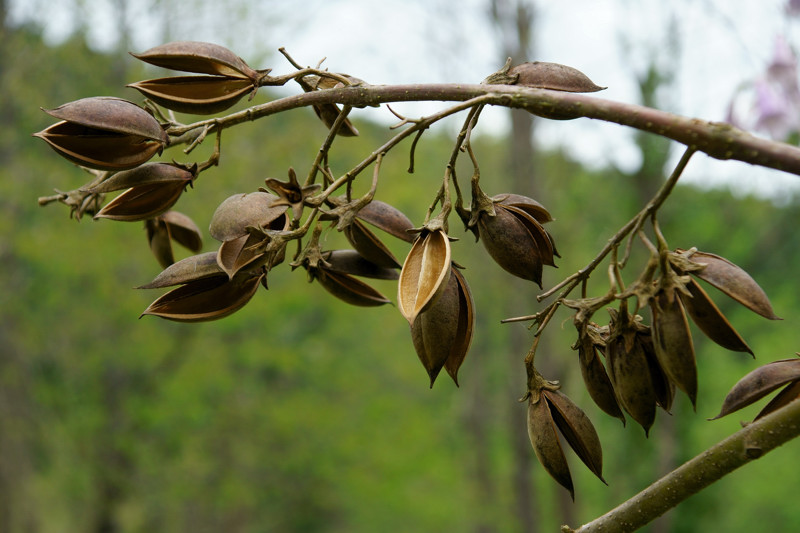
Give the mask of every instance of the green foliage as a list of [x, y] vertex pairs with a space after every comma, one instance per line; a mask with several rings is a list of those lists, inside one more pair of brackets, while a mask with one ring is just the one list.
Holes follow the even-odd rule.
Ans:
[[[187, 325], [136, 317], [154, 297], [153, 291], [130, 290], [152, 279], [160, 270], [149, 254], [141, 225], [104, 221], [67, 223], [65, 210], [52, 206], [42, 212], [35, 201], [55, 181], [77, 184], [85, 177], [28, 138], [48, 120], [35, 106], [51, 107], [88, 94], [119, 94], [120, 72], [105, 78], [120, 58], [93, 53], [77, 38], [53, 50], [43, 46], [34, 32], [19, 28], [3, 44], [0, 113], [7, 125], [0, 134], [0, 257], [3, 261], [0, 314], [0, 531], [95, 531], [110, 520], [124, 531], [333, 531], [467, 531], [488, 523], [495, 531], [515, 531], [511, 481], [518, 471], [512, 451], [511, 424], [524, 424], [524, 409], [514, 401], [526, 388], [519, 356], [504, 350], [513, 325], [498, 326], [510, 277], [488, 262], [470, 234], [453, 227], [453, 254], [472, 284], [480, 321], [476, 343], [460, 374], [461, 390], [441, 385], [430, 391], [402, 319], [394, 308], [346, 308], [298, 271], [275, 270], [269, 288], [236, 315], [214, 323]], [[605, 451], [609, 489], [574, 467], [579, 496], [573, 511], [579, 521], [592, 518], [646, 485], [672, 463], [685, 460], [736, 429], [734, 420], [708, 422], [731, 385], [756, 363], [743, 354], [727, 353], [695, 332], [700, 379], [697, 415], [681, 395], [673, 418], [661, 415], [648, 442], [632, 422], [620, 433], [619, 422], [596, 410], [582, 387], [573, 352], [574, 330], [567, 326], [547, 333], [569, 370], [554, 377], [595, 422]], [[799, 317], [793, 266], [800, 262], [792, 237], [798, 206], [778, 208], [765, 201], [679, 187], [662, 213], [662, 227], [672, 246], [695, 247], [724, 255], [748, 270], [770, 295], [780, 316]], [[546, 274], [545, 286], [582, 267], [624, 221], [641, 207], [629, 177], [613, 171], [591, 172], [556, 152], [542, 155], [539, 198], [558, 219], [551, 226], [563, 259]], [[326, 132], [308, 108], [247, 125], [223, 136], [223, 166], [205, 172], [178, 205], [202, 227], [208, 226], [211, 206], [233, 193], [254, 191], [267, 176], [283, 179], [290, 165], [302, 176]], [[800, 488], [797, 476], [784, 476], [775, 484], [775, 473], [796, 471], [797, 442], [718, 484], [674, 511], [673, 531], [749, 531], [761, 529], [765, 509], [779, 530], [798, 529], [800, 510], [780, 502]], [[377, 198], [389, 199], [418, 223], [424, 215], [417, 198], [435, 194], [451, 140], [437, 130], [425, 134], [416, 153], [416, 173], [408, 175], [402, 149], [385, 159]], [[767, 323], [715, 294], [715, 300], [753, 348], [760, 364], [796, 351], [793, 322]], [[358, 123], [361, 138], [338, 140], [334, 168], [347, 169], [388, 135], [381, 126]], [[503, 192], [503, 139], [475, 139], [489, 194]], [[558, 493], [537, 465], [534, 471], [542, 530], [556, 530], [561, 520]], [[480, 455], [490, 468], [487, 480], [476, 475]], [[589, 290], [604, 292], [606, 277], [598, 275]], [[532, 284], [529, 301], [519, 315], [537, 309]], [[480, 410], [491, 410], [483, 426], [473, 425]], [[394, 283], [376, 285], [394, 299]]]

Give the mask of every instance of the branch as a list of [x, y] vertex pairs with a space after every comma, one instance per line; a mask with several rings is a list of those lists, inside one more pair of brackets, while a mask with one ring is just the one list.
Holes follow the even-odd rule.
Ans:
[[464, 101], [485, 95], [485, 104], [524, 109], [534, 114], [551, 118], [591, 118], [619, 124], [666, 137], [722, 160], [732, 159], [800, 175], [800, 148], [783, 143], [760, 138], [725, 123], [690, 118], [638, 105], [605, 100], [584, 94], [506, 85], [462, 84], [415, 84], [411, 85], [367, 85], [314, 91], [287, 97], [252, 107], [225, 117], [170, 128], [169, 135], [180, 136], [198, 128], [222, 129], [295, 108], [330, 103], [335, 103], [359, 107], [407, 101]]
[[768, 452], [800, 435], [800, 400], [796, 400], [784, 407], [754, 422], [695, 457], [606, 514], [574, 530], [562, 525], [562, 533], [595, 533], [608, 532], [621, 533], [634, 531], [650, 522], [689, 497], [747, 463], [761, 457]]

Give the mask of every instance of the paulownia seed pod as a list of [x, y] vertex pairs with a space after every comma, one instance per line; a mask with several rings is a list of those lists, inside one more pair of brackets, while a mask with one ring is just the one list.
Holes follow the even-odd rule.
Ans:
[[652, 338], [658, 363], [665, 372], [670, 381], [687, 394], [694, 407], [696, 407], [697, 387], [697, 372], [695, 354], [687, 317], [676, 287], [668, 286], [659, 290], [649, 303], [652, 315]]
[[433, 304], [447, 285], [451, 270], [451, 259], [450, 242], [446, 233], [441, 229], [432, 230], [424, 230], [419, 234], [406, 258], [401, 271], [398, 286], [398, 308], [411, 326], [419, 314]]
[[102, 170], [122, 170], [137, 167], [161, 152], [168, 142], [167, 134], [155, 118], [149, 113], [135, 104], [126, 100], [110, 97], [90, 97], [71, 102], [45, 112], [61, 121], [33, 135], [44, 140], [60, 155], [81, 166]]
[[161, 266], [165, 268], [174, 263], [174, 255], [172, 249], [172, 241], [177, 242], [196, 254], [202, 247], [202, 238], [199, 228], [189, 217], [182, 213], [175, 211], [168, 211], [157, 217], [145, 221], [145, 227], [151, 250]]
[[739, 380], [729, 392], [724, 400], [720, 413], [712, 419], [720, 418], [754, 403], [779, 388], [784, 387], [782, 391], [771, 400], [758, 414], [755, 418], [756, 420], [795, 400], [800, 397], [800, 359], [795, 358], [775, 361], [762, 366], [752, 371]]

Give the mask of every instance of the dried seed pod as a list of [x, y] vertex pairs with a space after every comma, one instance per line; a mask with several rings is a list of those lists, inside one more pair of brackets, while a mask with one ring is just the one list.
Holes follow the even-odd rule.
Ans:
[[141, 315], [153, 315], [179, 322], [192, 322], [216, 320], [232, 314], [247, 304], [254, 294], [264, 276], [263, 272], [252, 274], [248, 272], [244, 272], [233, 279], [229, 279], [226, 274], [205, 277], [191, 281], [163, 295], [148, 306]]
[[199, 252], [202, 247], [202, 239], [199, 228], [187, 215], [174, 211], [168, 211], [159, 216], [145, 221], [145, 227], [151, 250], [161, 266], [166, 268], [175, 262], [171, 243], [173, 239], [193, 252]]
[[652, 315], [652, 337], [656, 356], [659, 364], [671, 381], [688, 395], [694, 407], [696, 407], [697, 385], [697, 374], [695, 354], [688, 321], [676, 288], [661, 289], [650, 302], [650, 307]]
[[414, 323], [417, 315], [432, 305], [447, 285], [451, 269], [451, 254], [449, 238], [442, 229], [432, 230], [424, 230], [419, 234], [403, 264], [398, 284], [398, 308], [410, 325]]
[[264, 192], [252, 192], [254, 193], [232, 195], [220, 204], [213, 215], [209, 228], [211, 236], [216, 240], [223, 241], [234, 239], [242, 236], [248, 233], [247, 227], [278, 230], [284, 229], [288, 223], [288, 218], [285, 214], [287, 206], [272, 206], [273, 202], [279, 200], [277, 196]]
[[608, 362], [611, 380], [620, 404], [631, 416], [635, 421], [641, 425], [647, 435], [655, 419], [656, 404], [657, 400], [652, 381], [650, 368], [644, 348], [638, 336], [640, 328], [627, 312], [618, 313], [614, 312], [612, 316], [611, 333], [606, 346], [606, 355]]
[[61, 121], [33, 135], [44, 140], [60, 155], [79, 165], [100, 170], [121, 170], [137, 167], [161, 152], [168, 142], [167, 134], [155, 118], [143, 109], [129, 101], [111, 97], [92, 97], [71, 102], [54, 109], [44, 111]]
[[179, 71], [225, 76], [237, 78], [247, 78], [255, 81], [261, 76], [269, 71], [256, 71], [249, 67], [245, 61], [225, 47], [211, 43], [191, 41], [179, 41], [157, 46], [139, 54], [131, 54], [136, 58], [156, 66]]
[[413, 242], [415, 237], [409, 230], [413, 229], [413, 224], [409, 218], [401, 211], [389, 204], [378, 200], [373, 200], [360, 209], [356, 216], [360, 219], [371, 224], [397, 238], [409, 242]]
[[670, 380], [661, 366], [656, 355], [651, 333], [652, 328], [638, 330], [636, 337], [644, 352], [647, 361], [656, 401], [657, 406], [660, 406], [665, 412], [670, 412], [675, 396], [675, 384]]
[[592, 338], [586, 333], [580, 333], [577, 346], [581, 371], [585, 386], [595, 404], [606, 413], [613, 417], [620, 419], [624, 425], [626, 420], [617, 400], [615, 392], [602, 361], [598, 354], [598, 348]]
[[527, 421], [528, 433], [533, 449], [539, 461], [548, 473], [561, 485], [569, 491], [574, 501], [574, 489], [567, 461], [557, 435], [556, 426], [549, 406], [542, 393], [538, 398], [531, 397], [529, 401]]
[[559, 391], [543, 390], [542, 395], [549, 405], [552, 416], [559, 430], [575, 453], [588, 468], [593, 473], [602, 481], [606, 483], [602, 475], [602, 449], [599, 438], [593, 425], [587, 415], [565, 395]]
[[495, 204], [493, 216], [483, 212], [479, 215], [477, 222], [480, 236], [485, 248], [492, 258], [506, 271], [518, 277], [535, 282], [541, 287], [542, 275], [544, 262], [543, 255], [548, 252], [540, 250], [539, 245], [529, 229], [532, 220], [536, 224], [534, 219], [528, 215], [521, 214], [520, 210], [511, 210], [501, 204]]
[[450, 277], [444, 290], [438, 299], [427, 309], [418, 315], [411, 326], [412, 341], [419, 358], [428, 373], [431, 387], [443, 367], [458, 386], [457, 372], [463, 362], [471, 344], [474, 322], [474, 305], [469, 287], [457, 268], [451, 267]]
[[509, 69], [507, 75], [517, 77], [516, 85], [570, 92], [596, 92], [607, 88], [596, 85], [583, 73], [575, 68], [560, 64], [537, 61], [523, 63]]
[[144, 220], [155, 217], [165, 212], [173, 206], [187, 187], [191, 185], [196, 176], [196, 170], [190, 170], [181, 166], [163, 163], [147, 163], [133, 169], [119, 172], [90, 190], [94, 193], [103, 193], [129, 187], [126, 191], [119, 195], [100, 210], [94, 217], [122, 221], [133, 221]]
[[367, 284], [347, 274], [330, 270], [320, 265], [313, 273], [312, 277], [314, 278], [330, 293], [341, 300], [352, 305], [364, 307], [371, 307], [378, 306], [390, 303], [389, 299]]
[[322, 258], [328, 265], [327, 269], [330, 271], [351, 275], [376, 279], [395, 280], [399, 278], [399, 273], [395, 268], [382, 267], [371, 262], [362, 256], [357, 250], [334, 250], [323, 252]]
[[[800, 359], [794, 358], [775, 361], [759, 367], [747, 374], [736, 383], [728, 393], [724, 400], [720, 413], [711, 420], [717, 419], [748, 406], [781, 387], [788, 384], [795, 384], [800, 381]], [[790, 397], [794, 392], [796, 387], [792, 386]]]
[[703, 289], [693, 278], [685, 285], [692, 297], [679, 293], [682, 302], [687, 312], [697, 326], [714, 342], [727, 349], [734, 351], [754, 353]]
[[758, 413], [754, 419], [754, 421], [763, 417], [800, 398], [800, 380], [792, 382], [783, 389]]
[[513, 193], [503, 193], [492, 197], [493, 202], [518, 208], [526, 212], [542, 225], [553, 220], [552, 216], [544, 206], [535, 200], [526, 196]]
[[257, 246], [266, 240], [264, 236], [255, 234], [246, 234], [239, 237], [224, 241], [220, 246], [217, 253], [217, 261], [221, 269], [228, 274], [231, 279], [241, 270], [251, 265], [256, 261], [263, 257], [266, 253], [264, 247]]
[[216, 262], [217, 252], [212, 251], [188, 257], [174, 263], [163, 270], [154, 280], [147, 284], [136, 288], [145, 289], [161, 288], [178, 285], [185, 284], [202, 279], [212, 277], [219, 277], [225, 274]]
[[768, 298], [761, 287], [757, 284], [747, 272], [726, 259], [711, 253], [696, 251], [685, 252], [681, 250], [677, 250], [669, 255], [670, 262], [681, 272], [688, 271], [684, 260], [688, 259], [692, 263], [699, 265], [703, 268], [690, 270], [691, 274], [709, 283], [754, 312], [769, 319], [776, 320], [781, 319], [775, 315]]
[[504, 208], [516, 216], [518, 220], [522, 222], [533, 238], [541, 256], [543, 265], [555, 267], [554, 259], [555, 251], [552, 238], [539, 222], [525, 211], [513, 206], [505, 206]]
[[368, 260], [377, 265], [382, 267], [393, 268], [400, 268], [400, 264], [396, 258], [388, 248], [381, 242], [379, 238], [362, 223], [355, 218], [343, 231], [346, 238], [357, 251]]
[[272, 203], [272, 206], [280, 206], [284, 205], [292, 208], [293, 220], [299, 220], [301, 216], [303, 207], [307, 198], [315, 194], [322, 186], [318, 184], [314, 184], [306, 186], [301, 186], [298, 181], [296, 174], [293, 168], [288, 169], [288, 181], [283, 181], [272, 178], [265, 179], [266, 186], [277, 194], [280, 198]]
[[244, 96], [253, 92], [256, 88], [251, 81], [247, 79], [218, 76], [179, 76], [145, 80], [133, 83], [126, 86], [136, 89], [146, 97], [166, 108], [174, 111], [191, 114], [203, 115], [219, 113], [233, 106]]

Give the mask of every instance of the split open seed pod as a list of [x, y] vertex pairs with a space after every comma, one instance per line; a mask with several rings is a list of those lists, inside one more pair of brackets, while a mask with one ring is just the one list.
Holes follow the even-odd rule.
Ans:
[[587, 415], [565, 395], [557, 390], [543, 390], [538, 394], [531, 394], [528, 406], [528, 434], [535, 453], [540, 462], [554, 479], [569, 491], [574, 501], [574, 489], [568, 465], [558, 433], [562, 435], [564, 439], [582, 461], [601, 481], [605, 482], [602, 476], [602, 450], [598, 435]]
[[688, 395], [694, 407], [696, 407], [697, 387], [697, 371], [695, 354], [687, 317], [676, 287], [666, 287], [659, 290], [649, 303], [652, 315], [652, 337], [656, 356], [659, 364], [671, 381]]
[[139, 54], [131, 53], [134, 57], [150, 64], [172, 70], [238, 78], [245, 78], [255, 81], [267, 71], [257, 71], [248, 66], [246, 62], [230, 50], [218, 44], [195, 41], [176, 41], [157, 46]]
[[680, 293], [681, 302], [695, 324], [712, 340], [719, 345], [729, 350], [754, 354], [750, 348], [734, 328], [701, 286], [694, 279], [690, 279], [686, 286], [690, 296]]
[[219, 113], [233, 106], [246, 95], [253, 93], [255, 88], [252, 82], [247, 79], [218, 76], [180, 76], [145, 80], [126, 85], [137, 90], [147, 98], [168, 109], [178, 112], [192, 114], [203, 115]]
[[161, 266], [165, 268], [174, 263], [174, 256], [172, 246], [172, 241], [177, 242], [191, 251], [197, 253], [202, 249], [202, 236], [198, 227], [189, 217], [182, 213], [175, 211], [168, 211], [159, 216], [145, 221], [145, 227], [151, 250]]
[[419, 314], [433, 304], [447, 285], [451, 270], [451, 256], [450, 241], [443, 229], [427, 230], [420, 232], [404, 262], [398, 284], [398, 308], [411, 326]]
[[348, 304], [363, 307], [371, 307], [380, 306], [391, 302], [388, 298], [369, 285], [348, 274], [327, 268], [321, 263], [315, 268], [308, 268], [312, 278], [317, 280], [329, 293]]
[[516, 85], [570, 92], [596, 92], [607, 88], [596, 85], [587, 75], [577, 69], [562, 64], [538, 61], [521, 63], [508, 70], [508, 76], [517, 76]]
[[754, 312], [768, 319], [779, 320], [780, 318], [775, 315], [770, 302], [764, 291], [746, 271], [726, 259], [714, 254], [694, 250], [686, 251], [679, 249], [669, 255], [669, 260], [675, 269], [682, 273], [688, 273], [710, 284]]
[[724, 400], [720, 413], [711, 420], [717, 419], [739, 410], [750, 405], [782, 387], [786, 387], [755, 417], [758, 419], [800, 397], [800, 359], [794, 358], [775, 361], [759, 367], [749, 373], [739, 380], [729, 392]]
[[584, 325], [579, 331], [577, 346], [582, 377], [586, 388], [594, 402], [601, 410], [613, 417], [620, 419], [624, 425], [626, 420], [617, 400], [614, 389], [600, 355], [600, 350], [605, 348], [605, 342], [600, 346], [586, 329], [591, 326]]
[[382, 267], [371, 262], [365, 258], [356, 250], [344, 249], [323, 252], [322, 257], [323, 261], [328, 265], [327, 270], [355, 276], [387, 280], [397, 280], [399, 277], [399, 272], [394, 268]]
[[102, 170], [122, 170], [137, 167], [161, 152], [168, 142], [167, 134], [155, 118], [149, 113], [135, 104], [126, 100], [110, 97], [93, 97], [77, 100], [45, 112], [61, 121], [33, 135], [44, 140], [60, 155], [81, 166]]
[[244, 272], [230, 280], [226, 273], [198, 278], [170, 291], [150, 304], [141, 315], [152, 315], [180, 322], [194, 322], [215, 320], [228, 316], [240, 309], [249, 302], [265, 275], [263, 271], [256, 272]]
[[[312, 106], [315, 113], [327, 128], [331, 128], [341, 112], [340, 108], [335, 104], [319, 104]], [[306, 92], [312, 92], [316, 90], [323, 90], [333, 88], [324, 83], [321, 83], [319, 78], [316, 78], [310, 83], [301, 77], [298, 82], [302, 89]], [[352, 124], [349, 119], [345, 118], [338, 132], [338, 135], [346, 137], [358, 136], [359, 132]]]
[[94, 216], [95, 219], [104, 218], [121, 221], [135, 221], [153, 218], [169, 210], [178, 200], [186, 188], [192, 184], [196, 176], [196, 169], [189, 169], [178, 165], [163, 163], [146, 163], [135, 168], [117, 173], [90, 190], [94, 193], [104, 193], [123, 189], [127, 189], [106, 205]]
[[465, 279], [455, 266], [452, 266], [447, 285], [438, 299], [427, 309], [418, 315], [411, 326], [412, 341], [418, 356], [428, 374], [431, 388], [442, 367], [446, 370], [458, 387], [457, 373], [465, 358], [471, 344], [474, 325], [474, 303], [468, 286]]
[[185, 284], [202, 279], [213, 277], [219, 277], [225, 275], [224, 271], [218, 265], [216, 259], [216, 252], [207, 252], [200, 254], [191, 256], [174, 263], [166, 268], [155, 278], [149, 283], [137, 288], [144, 289], [164, 288], [172, 286]]

